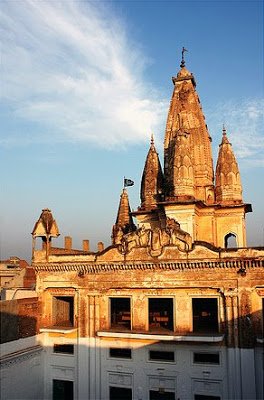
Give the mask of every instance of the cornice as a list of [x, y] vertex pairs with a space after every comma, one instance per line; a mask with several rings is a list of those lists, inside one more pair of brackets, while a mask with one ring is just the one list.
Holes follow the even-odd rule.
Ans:
[[31, 358], [39, 354], [40, 354], [43, 349], [42, 346], [38, 345], [36, 346], [30, 347], [16, 352], [10, 353], [7, 355], [0, 358], [0, 368], [5, 368], [21, 362]]
[[139, 270], [150, 271], [162, 270], [165, 271], [176, 270], [181, 271], [185, 270], [208, 269], [237, 269], [238, 271], [255, 268], [264, 268], [264, 259], [248, 258], [246, 259], [232, 259], [224, 260], [226, 259], [205, 261], [195, 261], [161, 262], [142, 262], [104, 263], [91, 264], [87, 263], [45, 263], [34, 265], [35, 269], [37, 273], [44, 272], [77, 272], [80, 277], [86, 274], [90, 274], [105, 273], [119, 271], [135, 271]]

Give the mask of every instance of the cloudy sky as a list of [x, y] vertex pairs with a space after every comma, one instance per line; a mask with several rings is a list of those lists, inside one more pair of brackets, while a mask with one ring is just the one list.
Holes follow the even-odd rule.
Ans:
[[75, 248], [80, 248], [82, 239], [89, 238], [93, 249], [99, 240], [110, 243], [111, 228], [115, 219], [124, 175], [134, 180], [136, 185], [129, 189], [131, 207], [136, 209], [139, 204], [140, 179], [152, 132], [162, 160], [162, 144], [168, 107], [172, 91], [171, 76], [176, 74], [179, 67], [182, 46], [187, 47], [186, 62], [188, 69], [194, 73], [202, 105], [213, 141], [213, 149], [215, 158], [224, 122], [238, 159], [244, 188], [244, 201], [253, 204], [253, 213], [248, 216], [248, 245], [264, 245], [263, 188], [264, 159], [263, 76], [263, 1], [242, 0], [219, 1], [215, 0], [191, 1], [77, 1], [3, 0], [0, 9], [1, 31], [1, 72], [0, 195], [1, 259], [14, 255], [30, 260], [31, 239], [30, 233], [43, 208], [51, 208], [62, 235], [72, 235]]

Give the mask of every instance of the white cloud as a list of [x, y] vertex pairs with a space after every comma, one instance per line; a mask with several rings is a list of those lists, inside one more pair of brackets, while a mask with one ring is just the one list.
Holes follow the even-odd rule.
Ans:
[[264, 122], [264, 99], [245, 99], [239, 102], [233, 99], [231, 99], [224, 103], [214, 105], [207, 110], [207, 119], [209, 127], [214, 128], [214, 133], [212, 129], [212, 137], [219, 137], [219, 136], [223, 123], [225, 124], [227, 131], [228, 137], [231, 142], [237, 158], [240, 159], [240, 163], [247, 167], [251, 166], [260, 167], [264, 167], [264, 159], [263, 155], [264, 149], [264, 134], [263, 130]]
[[[63, 139], [73, 141], [89, 141], [101, 146], [123, 145], [144, 140], [152, 131], [158, 132], [167, 110], [164, 101], [159, 100], [156, 92], [146, 81], [143, 75], [147, 60], [134, 44], [127, 39], [124, 26], [113, 14], [109, 8], [105, 8], [99, 3], [72, 1], [43, 1], [25, 0], [23, 1], [3, 1], [0, 13], [2, 24], [1, 32], [2, 40], [2, 99], [13, 111], [15, 118], [38, 123], [32, 141], [41, 139], [43, 132], [47, 131], [51, 141]], [[11, 142], [15, 140], [10, 136], [1, 140]]]

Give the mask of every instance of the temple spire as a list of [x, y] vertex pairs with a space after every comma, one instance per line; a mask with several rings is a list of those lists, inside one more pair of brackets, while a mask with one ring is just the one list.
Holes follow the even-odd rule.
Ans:
[[116, 244], [119, 233], [124, 234], [128, 233], [129, 232], [133, 232], [136, 228], [135, 224], [134, 224], [131, 212], [128, 195], [127, 190], [124, 188], [120, 196], [119, 208], [118, 211], [115, 225], [113, 226], [112, 233], [112, 240], [113, 244]]
[[160, 163], [158, 154], [155, 147], [154, 142], [153, 133], [151, 136], [150, 148], [146, 160], [141, 182], [141, 209], [149, 210], [157, 207], [157, 203], [161, 200], [161, 196], [163, 191], [163, 174]]
[[[169, 109], [167, 120], [164, 144], [164, 173], [166, 189], [165, 192], [165, 200], [172, 201], [177, 201], [177, 192], [181, 196], [187, 195], [186, 200], [191, 197], [195, 200], [200, 200], [208, 204], [214, 203], [214, 181], [211, 139], [205, 120], [198, 95], [196, 91], [196, 84], [193, 74], [189, 72], [185, 66], [184, 54], [186, 49], [182, 48], [182, 57], [181, 68], [176, 77], [173, 77], [174, 88]], [[179, 143], [186, 157], [182, 157], [177, 147]]]
[[231, 144], [228, 139], [225, 126], [223, 126], [222, 135], [222, 140], [219, 146], [219, 151], [216, 169], [216, 179], [215, 183], [216, 201], [221, 204], [233, 204], [242, 203], [242, 188], [238, 166]]

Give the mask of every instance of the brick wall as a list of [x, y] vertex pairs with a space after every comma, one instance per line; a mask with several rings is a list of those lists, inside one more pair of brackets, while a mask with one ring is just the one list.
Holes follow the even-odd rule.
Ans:
[[38, 324], [40, 309], [40, 304], [37, 298], [27, 298], [23, 299], [14, 300], [6, 301], [1, 301], [0, 304], [0, 330], [1, 334], [0, 343], [3, 343], [18, 339], [36, 335], [38, 332]]

